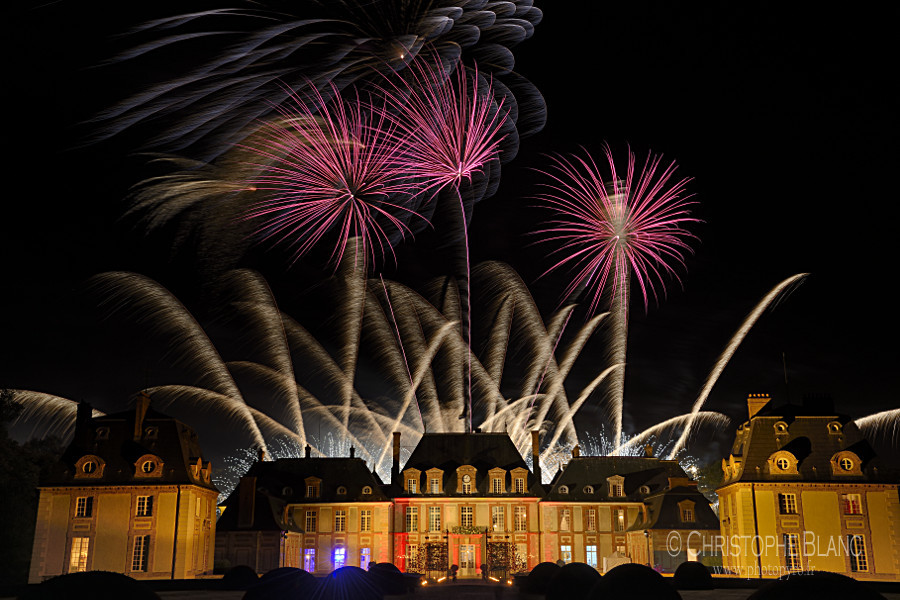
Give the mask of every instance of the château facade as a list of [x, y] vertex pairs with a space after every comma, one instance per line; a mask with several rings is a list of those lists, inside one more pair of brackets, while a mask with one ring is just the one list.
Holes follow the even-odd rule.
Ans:
[[53, 475], [40, 485], [36, 528], [29, 577], [29, 583], [37, 583], [55, 575], [92, 570], [115, 571], [139, 579], [184, 579], [211, 575], [213, 568], [217, 490], [212, 484], [210, 463], [203, 460], [195, 431], [180, 422], [150, 409], [148, 396], [142, 393], [133, 410], [95, 418], [88, 403], [78, 405], [74, 436]]
[[738, 427], [731, 454], [722, 461], [724, 480], [718, 491], [724, 567], [744, 577], [777, 577], [793, 571], [820, 570], [840, 573], [859, 579], [900, 580], [900, 500], [898, 496], [898, 478], [880, 461], [851, 418], [836, 413], [830, 401], [808, 399], [802, 407], [790, 405], [775, 407], [767, 394], [752, 394], [748, 399], [749, 420]]

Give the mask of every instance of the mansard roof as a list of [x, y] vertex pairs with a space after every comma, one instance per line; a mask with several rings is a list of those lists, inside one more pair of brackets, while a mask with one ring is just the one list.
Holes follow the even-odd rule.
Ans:
[[[203, 459], [197, 435], [192, 428], [180, 421], [148, 407], [139, 420], [138, 408], [99, 417], [91, 418], [91, 406], [83, 402], [79, 407], [73, 438], [56, 467], [41, 484], [47, 486], [161, 485], [170, 484], [190, 484], [215, 490], [210, 478], [210, 463]], [[77, 477], [76, 464], [87, 456], [98, 457], [103, 466], [102, 473], [95, 477]], [[135, 476], [141, 458], [157, 457], [163, 468], [158, 476], [148, 477]]]
[[[422, 437], [403, 467], [403, 471], [413, 468], [424, 473], [430, 469], [436, 468], [443, 471], [443, 488], [448, 495], [453, 495], [457, 486], [457, 468], [468, 465], [476, 468], [475, 487], [476, 495], [489, 495], [490, 484], [488, 474], [491, 469], [498, 468], [507, 471], [507, 486], [511, 485], [509, 478], [509, 472], [515, 469], [525, 469], [527, 473], [526, 487], [530, 495], [543, 495], [543, 490], [507, 433], [426, 433]], [[396, 490], [395, 495], [406, 495], [400, 490]]]
[[[611, 456], [579, 456], [571, 459], [555, 477], [545, 499], [555, 501], [590, 502], [642, 502], [648, 495], [667, 489], [670, 484], [670, 479], [689, 479], [677, 461], [645, 457]], [[623, 478], [624, 496], [610, 496], [609, 478], [618, 476]], [[567, 490], [564, 494], [563, 487]]]
[[[719, 519], [710, 506], [709, 501], [693, 484], [675, 487], [650, 495], [644, 499], [647, 509], [647, 520], [638, 521], [628, 530], [663, 529], [697, 529], [720, 530]], [[681, 507], [684, 501], [691, 501], [695, 520], [688, 522], [683, 521]]]
[[[870, 444], [850, 417], [836, 412], [830, 403], [776, 406], [771, 402], [738, 428], [730, 456], [724, 463], [738, 467], [724, 477], [723, 485], [739, 482], [791, 481], [891, 482], [897, 480], [897, 475], [878, 458]], [[835, 474], [832, 461], [842, 452], [852, 453], [859, 461], [859, 470], [848, 474]], [[791, 474], [772, 472], [771, 461], [778, 456], [790, 457]]]

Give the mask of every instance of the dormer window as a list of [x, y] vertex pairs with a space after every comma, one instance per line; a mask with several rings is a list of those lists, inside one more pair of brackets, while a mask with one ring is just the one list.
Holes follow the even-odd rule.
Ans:
[[517, 477], [514, 481], [514, 488], [516, 494], [525, 494], [525, 477]]
[[141, 467], [141, 471], [145, 474], [151, 474], [157, 469], [157, 465], [156, 461], [152, 460], [147, 460], [142, 462]]
[[89, 460], [84, 462], [82, 466], [82, 472], [86, 474], [92, 474], [96, 472], [97, 468], [97, 463], [93, 461]]
[[364, 486], [362, 489], [362, 494], [365, 495], [371, 495], [372, 493], [372, 488], [369, 486]]
[[347, 493], [347, 488], [344, 486], [338, 486], [337, 490], [337, 494], [340, 496], [346, 495]]
[[776, 433], [788, 433], [788, 426], [786, 422], [782, 421], [779, 421], [774, 424], [774, 428]]
[[609, 487], [609, 497], [624, 497], [624, 479], [621, 475], [610, 476], [607, 480]]
[[158, 437], [158, 427], [147, 427], [144, 431], [144, 435], [145, 439], [152, 440], [156, 440]]
[[678, 503], [680, 513], [681, 521], [684, 523], [692, 523], [695, 521], [694, 502], [689, 500], [684, 500]]
[[457, 493], [466, 494], [470, 494], [474, 492], [475, 486], [475, 479], [477, 472], [476, 467], [469, 465], [464, 465], [456, 468], [457, 478]]
[[138, 459], [135, 463], [135, 471], [134, 476], [137, 478], [156, 478], [163, 476], [163, 469], [164, 465], [162, 461], [158, 456], [151, 454], [146, 454]]
[[769, 474], [782, 475], [798, 475], [798, 462], [796, 458], [791, 452], [785, 450], [781, 450], [772, 454], [767, 461], [767, 466]]
[[840, 459], [839, 464], [842, 470], [846, 471], [850, 471], [854, 468], [854, 463], [851, 458], [844, 457]]
[[567, 485], [563, 485], [558, 488], [559, 493], [563, 495], [567, 495], [569, 493], [569, 489]]
[[417, 480], [415, 479], [408, 479], [407, 482], [407, 492], [410, 494], [416, 494], [417, 492]]
[[503, 479], [494, 477], [491, 481], [491, 490], [493, 494], [499, 494], [504, 493]]
[[439, 494], [443, 493], [442, 485], [443, 479], [443, 471], [439, 469], [434, 468], [426, 470], [425, 474], [427, 485], [427, 492], [430, 494]]
[[786, 458], [782, 457], [776, 459], [775, 463], [778, 469], [782, 471], [786, 471], [789, 469], [790, 463]]
[[592, 486], [588, 485], [583, 487], [583, 493], [587, 495], [591, 495], [594, 493], [594, 489]]
[[842, 425], [836, 421], [832, 421], [827, 424], [827, 427], [829, 434], [840, 434], [842, 431]]
[[105, 462], [99, 456], [93, 455], [87, 455], [80, 458], [75, 464], [75, 470], [74, 475], [76, 479], [88, 479], [86, 478], [97, 479], [102, 478], [105, 466]]
[[313, 477], [305, 479], [306, 487], [306, 498], [318, 498], [320, 495], [320, 490], [321, 480], [317, 478], [311, 478]]

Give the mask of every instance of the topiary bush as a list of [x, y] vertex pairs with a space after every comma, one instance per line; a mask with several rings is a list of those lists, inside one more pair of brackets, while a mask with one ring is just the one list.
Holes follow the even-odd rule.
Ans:
[[661, 575], [651, 568], [645, 565], [630, 563], [616, 566], [605, 574], [586, 597], [590, 600], [609, 600], [625, 598], [632, 600], [680, 600], [681, 596]]
[[557, 574], [561, 568], [556, 564], [552, 562], [542, 562], [535, 566], [528, 575], [525, 580], [523, 591], [533, 594], [546, 594], [548, 588], [551, 580]]
[[294, 600], [313, 597], [319, 583], [314, 576], [304, 570], [290, 567], [284, 567], [275, 569], [266, 573], [255, 583], [251, 585], [243, 596], [243, 600], [270, 600], [274, 598], [282, 598]]
[[593, 587], [601, 578], [600, 573], [594, 568], [584, 563], [574, 562], [561, 567], [552, 577], [546, 592], [546, 600], [585, 600]]
[[749, 596], [747, 600], [793, 600], [801, 598], [818, 598], [824, 600], [834, 598], [851, 598], [855, 600], [885, 600], [884, 596], [871, 589], [862, 582], [840, 574], [821, 571], [811, 571], [787, 575], [765, 585]]
[[708, 590], [714, 587], [712, 576], [706, 566], [699, 562], [693, 561], [688, 561], [680, 564], [677, 568], [673, 578], [673, 582], [676, 589], [683, 590]]
[[406, 580], [403, 573], [394, 565], [388, 562], [381, 562], [376, 564], [370, 565], [368, 572], [369, 579], [384, 595], [401, 595], [407, 592]]
[[257, 574], [254, 569], [246, 565], [238, 565], [226, 571], [221, 581], [222, 587], [227, 590], [245, 590], [256, 583], [259, 579]]
[[30, 587], [24, 594], [20, 596], [20, 600], [120, 600], [124, 598], [130, 600], [160, 600], [158, 595], [149, 588], [145, 584], [123, 574], [103, 571], [90, 571], [57, 576], [43, 582], [39, 585]]

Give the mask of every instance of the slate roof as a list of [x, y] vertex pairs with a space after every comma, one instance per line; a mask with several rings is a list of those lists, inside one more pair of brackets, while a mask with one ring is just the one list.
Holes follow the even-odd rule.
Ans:
[[[831, 405], [807, 406], [788, 405], [776, 406], [771, 402], [738, 428], [731, 454], [743, 464], [738, 477], [724, 480], [723, 486], [735, 482], [800, 481], [892, 482], [897, 480], [897, 474], [879, 459], [869, 443], [849, 416], [836, 413]], [[834, 475], [830, 459], [837, 453], [844, 450], [852, 452], [858, 456], [861, 462], [862, 475]], [[779, 450], [787, 451], [796, 456], [798, 473], [793, 475], [770, 473], [767, 464], [770, 457]], [[832, 421], [841, 425], [841, 433], [829, 433], [828, 426]], [[784, 434], [777, 434], [775, 425], [782, 421], [788, 426]]]
[[[609, 456], [581, 456], [572, 459], [555, 477], [545, 499], [554, 501], [593, 502], [641, 502], [648, 496], [668, 488], [670, 478], [689, 478], [677, 461], [664, 460], [656, 458]], [[624, 480], [624, 497], [610, 497], [608, 478], [616, 475], [622, 476]], [[560, 493], [561, 486], [566, 486], [569, 493]], [[650, 489], [647, 493], [640, 492], [643, 485]], [[585, 491], [586, 485], [594, 488], [592, 493]]]
[[[628, 530], [663, 529], [681, 529], [712, 530], [719, 531], [720, 527], [719, 519], [710, 506], [707, 498], [693, 485], [672, 487], [672, 489], [656, 493], [646, 497], [644, 501], [648, 508], [647, 521], [636, 521]], [[694, 522], [684, 522], [681, 517], [681, 510], [679, 503], [685, 500], [694, 501]]]
[[[495, 467], [507, 470], [506, 487], [511, 488], [509, 471], [520, 468], [528, 470], [526, 485], [527, 495], [542, 496], [544, 491], [510, 438], [507, 433], [425, 433], [401, 469], [401, 473], [407, 469], [414, 468], [419, 470], [424, 474], [428, 469], [437, 468], [443, 470], [443, 489], [448, 492], [442, 495], [456, 495], [457, 483], [456, 468], [469, 464], [477, 469], [474, 495], [498, 495], [489, 493], [489, 481], [488, 472]], [[407, 496], [401, 488], [392, 492], [398, 496]]]
[[[209, 463], [203, 460], [198, 438], [194, 430], [185, 424], [152, 408], [147, 409], [141, 426], [142, 432], [138, 440], [134, 440], [135, 409], [90, 419], [90, 405], [82, 404], [79, 409], [73, 440], [67, 448], [56, 467], [41, 484], [48, 486], [70, 485], [75, 486], [190, 484], [215, 490], [213, 483], [193, 476], [190, 466], [200, 460], [205, 467]], [[75, 463], [85, 455], [96, 455], [105, 461], [102, 478], [75, 478]], [[136, 461], [148, 453], [160, 458], [164, 466], [161, 476], [148, 478], [135, 478]], [[146, 435], [148, 428], [156, 428], [155, 436]], [[98, 434], [101, 428], [107, 430], [105, 435]]]

